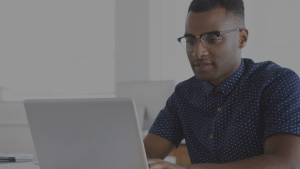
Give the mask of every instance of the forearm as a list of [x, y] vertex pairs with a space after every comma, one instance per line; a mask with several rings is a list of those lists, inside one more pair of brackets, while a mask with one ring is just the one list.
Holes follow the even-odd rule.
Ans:
[[[184, 168], [189, 169], [295, 169], [300, 168], [300, 166], [297, 160], [292, 160], [286, 157], [272, 154], [268, 155], [263, 155], [250, 158], [238, 161], [227, 163], [217, 164], [205, 163], [189, 165], [182, 165]], [[291, 158], [295, 159], [295, 156]]]

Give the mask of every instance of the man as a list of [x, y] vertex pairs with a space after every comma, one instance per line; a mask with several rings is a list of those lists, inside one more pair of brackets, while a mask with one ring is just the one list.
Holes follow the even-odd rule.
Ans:
[[[150, 169], [263, 169], [276, 168], [281, 169], [300, 168], [300, 79], [291, 69], [283, 68], [272, 62], [255, 63], [250, 59], [241, 59], [241, 50], [246, 44], [248, 37], [248, 31], [244, 26], [244, 6], [242, 0], [192, 0], [186, 20], [185, 35], [177, 39], [187, 51], [187, 55], [195, 76], [177, 85], [174, 92], [168, 100], [165, 107], [159, 114], [144, 141], [145, 148]], [[162, 160], [175, 148], [179, 146], [182, 139], [185, 139], [192, 165], [176, 165]]]

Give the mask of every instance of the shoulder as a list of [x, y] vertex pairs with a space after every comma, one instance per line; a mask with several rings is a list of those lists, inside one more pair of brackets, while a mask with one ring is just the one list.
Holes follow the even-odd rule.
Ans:
[[282, 67], [275, 63], [271, 61], [268, 61], [255, 63], [250, 59], [243, 59], [245, 64], [245, 72], [246, 78], [247, 76], [250, 81], [262, 82], [261, 83], [265, 84], [265, 85], [274, 81], [283, 80], [289, 80], [292, 78], [299, 78], [297, 74], [292, 70], [291, 69]]
[[262, 103], [267, 104], [271, 103], [275, 99], [278, 104], [279, 100], [287, 97], [291, 98], [295, 96], [300, 97], [299, 93], [300, 89], [300, 79], [298, 75], [291, 69], [282, 67], [275, 63], [271, 61], [256, 63], [249, 59], [250, 60], [245, 60], [245, 75], [246, 79], [244, 82], [245, 86], [252, 91], [257, 91], [261, 98]]

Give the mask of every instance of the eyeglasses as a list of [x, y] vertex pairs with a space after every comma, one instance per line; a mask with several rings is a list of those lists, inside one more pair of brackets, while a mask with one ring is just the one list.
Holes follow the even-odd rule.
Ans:
[[190, 34], [187, 34], [182, 37], [178, 38], [177, 39], [186, 51], [191, 51], [195, 49], [196, 47], [197, 42], [197, 38], [200, 38], [202, 42], [203, 46], [204, 46], [207, 48], [212, 48], [216, 46], [221, 39], [220, 40], [220, 35], [236, 31], [240, 31], [244, 29], [242, 28], [238, 28], [240, 29], [235, 29], [224, 31], [215, 31], [202, 34], [198, 36], [194, 36]]

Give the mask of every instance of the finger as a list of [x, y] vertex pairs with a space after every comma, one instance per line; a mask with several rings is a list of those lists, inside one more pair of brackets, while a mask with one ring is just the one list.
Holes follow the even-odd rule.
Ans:
[[159, 162], [159, 163], [148, 164], [149, 168], [150, 169], [163, 169], [164, 167], [163, 163]]
[[148, 164], [152, 164], [157, 163], [163, 161], [163, 160], [157, 158], [153, 158], [151, 159], [147, 159], [148, 163]]

